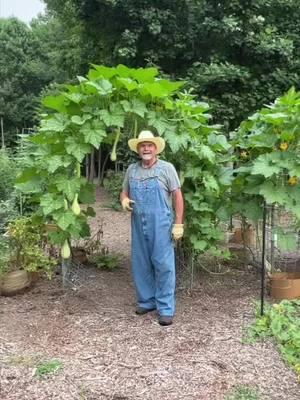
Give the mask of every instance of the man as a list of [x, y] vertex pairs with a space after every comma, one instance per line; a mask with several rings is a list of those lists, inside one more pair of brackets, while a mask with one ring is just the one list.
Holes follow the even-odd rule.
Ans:
[[[158, 159], [157, 155], [165, 149], [165, 142], [163, 138], [154, 136], [151, 131], [141, 131], [137, 139], [129, 139], [128, 144], [130, 149], [139, 154], [141, 161], [130, 165], [126, 172], [120, 197], [123, 209], [132, 212], [132, 271], [136, 290], [138, 306], [136, 312], [139, 316], [154, 310], [158, 311], [159, 324], [164, 326], [172, 324], [175, 308], [175, 260], [173, 240], [181, 239], [184, 231], [183, 218], [184, 204], [177, 172], [172, 164]], [[175, 215], [172, 214], [174, 205]]]

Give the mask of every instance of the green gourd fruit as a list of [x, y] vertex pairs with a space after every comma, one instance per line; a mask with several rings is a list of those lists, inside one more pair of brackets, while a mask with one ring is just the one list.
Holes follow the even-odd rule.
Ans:
[[71, 208], [73, 212], [76, 216], [80, 215], [81, 209], [80, 210], [80, 205], [78, 203], [78, 194], [75, 194], [75, 195]]
[[66, 259], [70, 258], [71, 252], [68, 242], [68, 240], [65, 240], [65, 241], [61, 249], [61, 255], [63, 259]]
[[65, 198], [64, 200], [64, 209], [67, 210], [68, 210], [68, 202]]
[[81, 165], [78, 161], [78, 163], [76, 163], [76, 173], [77, 177], [79, 177], [80, 179], [81, 175]]
[[116, 134], [116, 136], [113, 146], [110, 158], [112, 162], [116, 161], [117, 157], [116, 148], [117, 148], [117, 144], [119, 140], [120, 136], [120, 130], [118, 130]]

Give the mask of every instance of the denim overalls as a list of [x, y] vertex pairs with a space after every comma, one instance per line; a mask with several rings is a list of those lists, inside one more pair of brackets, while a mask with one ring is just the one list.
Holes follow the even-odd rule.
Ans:
[[160, 315], [169, 316], [173, 316], [175, 311], [175, 269], [174, 248], [171, 235], [171, 231], [173, 222], [173, 215], [172, 211], [168, 205], [159, 184], [158, 177], [162, 172], [162, 167], [156, 166], [156, 177], [143, 180], [135, 178], [137, 166], [135, 167], [129, 180], [130, 199], [134, 200], [131, 224], [132, 226], [132, 267], [133, 277], [136, 289], [138, 306], [143, 308], [150, 309], [156, 308]]

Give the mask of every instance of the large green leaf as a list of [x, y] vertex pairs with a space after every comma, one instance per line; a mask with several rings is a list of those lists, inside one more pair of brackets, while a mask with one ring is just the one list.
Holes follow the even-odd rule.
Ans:
[[147, 116], [148, 122], [148, 124], [156, 129], [159, 134], [159, 135], [163, 135], [166, 130], [170, 128], [168, 121], [163, 117], [160, 116], [160, 115], [153, 111], [150, 111]]
[[214, 176], [211, 175], [207, 173], [203, 176], [203, 183], [205, 187], [207, 190], [211, 190], [217, 192], [219, 191], [219, 186], [217, 181]]
[[64, 132], [64, 131], [69, 124], [69, 122], [68, 118], [63, 115], [59, 114], [55, 114], [55, 115], [50, 117], [49, 119], [43, 120], [42, 119], [40, 130], [42, 132], [52, 131], [53, 132]]
[[113, 91], [113, 87], [110, 81], [105, 79], [100, 79], [96, 81], [88, 81], [84, 83], [85, 86], [94, 88], [97, 92], [99, 95], [103, 96], [111, 94]]
[[84, 137], [84, 141], [92, 145], [96, 148], [98, 149], [103, 139], [106, 135], [106, 132], [104, 128], [101, 124], [94, 124], [88, 123], [83, 126], [80, 130]]
[[58, 213], [54, 214], [55, 219], [58, 226], [63, 230], [67, 230], [70, 225], [75, 224], [76, 218], [76, 217], [72, 211], [70, 210], [65, 210]]
[[273, 176], [271, 175], [277, 174], [281, 172], [281, 168], [278, 164], [274, 159], [274, 155], [270, 154], [264, 154], [260, 156], [255, 160], [254, 160], [251, 174], [256, 175], [262, 175], [267, 178]]
[[210, 147], [206, 145], [202, 144], [201, 144], [195, 148], [195, 150], [198, 154], [201, 160], [202, 159], [206, 159], [210, 162], [213, 163], [215, 160], [215, 155], [214, 151], [212, 151]]
[[42, 208], [45, 215], [51, 214], [54, 211], [64, 207], [64, 203], [63, 198], [62, 196], [57, 196], [47, 193], [43, 195], [40, 200], [40, 204]]
[[54, 96], [49, 96], [45, 97], [42, 101], [42, 104], [48, 108], [53, 109], [59, 112], [64, 113], [66, 112], [66, 107], [65, 103], [66, 99], [64, 94], [60, 94], [62, 95]]
[[132, 69], [131, 76], [139, 82], [142, 83], [149, 82], [153, 82], [155, 77], [158, 75], [158, 71], [157, 68], [152, 67], [150, 68], [141, 68], [133, 70]]
[[47, 163], [49, 172], [51, 173], [55, 172], [58, 168], [63, 167], [68, 167], [72, 162], [72, 158], [66, 155], [66, 156], [59, 155], [55, 155], [50, 157], [46, 160]]
[[83, 125], [86, 121], [91, 119], [93, 115], [87, 114], [83, 115], [82, 117], [78, 115], [75, 115], [71, 117], [71, 120], [74, 124], [79, 125]]
[[55, 182], [57, 189], [66, 195], [69, 201], [73, 201], [75, 194], [78, 194], [80, 189], [80, 179], [76, 177], [69, 179], [66, 176], [63, 175], [59, 176], [55, 179]]
[[70, 94], [65, 94], [65, 97], [73, 102], [77, 104], [79, 104], [83, 98], [83, 95], [79, 93], [72, 93]]
[[98, 79], [102, 77], [106, 79], [109, 79], [113, 77], [117, 72], [115, 68], [103, 66], [104, 65], [98, 65], [92, 64], [92, 67], [96, 69], [93, 70], [91, 69], [88, 74], [88, 76], [91, 80], [93, 78]]
[[168, 129], [164, 131], [164, 137], [167, 143], [170, 147], [173, 153], [177, 153], [181, 148], [186, 148], [189, 140], [190, 138], [187, 132], [180, 134], [178, 134]]
[[214, 151], [228, 151], [231, 147], [231, 145], [229, 144], [225, 135], [218, 135], [214, 133], [211, 133], [208, 138], [208, 144], [212, 147]]
[[122, 78], [118, 77], [116, 80], [116, 84], [119, 84], [124, 87], [130, 92], [138, 88], [139, 87], [138, 83], [133, 80], [129, 78]]
[[78, 143], [74, 137], [70, 136], [66, 139], [66, 149], [67, 153], [73, 156], [80, 162], [83, 160], [86, 154], [90, 153], [91, 149], [91, 145], [84, 143]]
[[278, 204], [282, 205], [287, 204], [285, 203], [289, 201], [288, 196], [288, 195], [284, 187], [279, 187], [274, 185], [274, 183], [270, 182], [267, 181], [260, 186], [259, 194], [261, 194], [265, 199], [268, 204], [278, 203]]
[[150, 95], [153, 99], [156, 98], [162, 98], [167, 96], [168, 92], [164, 87], [157, 82], [153, 82], [155, 83], [145, 83], [145, 84], [141, 86], [140, 93], [144, 95]]

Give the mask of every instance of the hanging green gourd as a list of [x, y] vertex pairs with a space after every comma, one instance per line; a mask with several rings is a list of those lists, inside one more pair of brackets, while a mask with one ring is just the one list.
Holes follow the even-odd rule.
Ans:
[[78, 202], [78, 194], [75, 194], [75, 195], [71, 208], [73, 212], [76, 216], [80, 215], [81, 210], [80, 207], [79, 203]]
[[120, 136], [120, 129], [117, 129], [116, 134], [115, 140], [113, 146], [110, 158], [111, 160], [111, 161], [115, 162], [117, 158], [116, 147], [117, 149], [117, 144], [119, 140]]
[[81, 165], [78, 161], [76, 164], [76, 174], [79, 179], [81, 176]]
[[70, 246], [69, 245], [68, 240], [65, 240], [65, 241], [61, 249], [61, 255], [63, 259], [67, 259], [70, 258], [71, 254]]
[[64, 199], [64, 209], [67, 210], [68, 210], [68, 203], [67, 199]]

